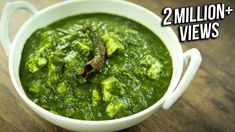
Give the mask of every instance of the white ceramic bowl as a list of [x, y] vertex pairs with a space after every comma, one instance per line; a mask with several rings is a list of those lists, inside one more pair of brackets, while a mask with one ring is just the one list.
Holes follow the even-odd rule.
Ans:
[[[162, 107], [167, 109], [182, 95], [198, 69], [201, 62], [201, 55], [197, 49], [192, 49], [184, 53], [178, 40], [176, 35], [170, 27], [161, 27], [161, 20], [158, 16], [146, 9], [138, 5], [129, 2], [118, 0], [70, 0], [53, 5], [39, 11], [29, 3], [20, 1], [7, 3], [4, 8], [1, 21], [1, 28], [0, 35], [2, 44], [9, 58], [9, 68], [10, 76], [16, 90], [25, 103], [38, 114], [45, 119], [54, 124], [67, 129], [77, 131], [114, 131], [124, 129], [139, 123], [148, 117], [158, 109]], [[30, 100], [26, 95], [22, 87], [19, 76], [19, 68], [22, 50], [26, 41], [35, 30], [48, 25], [51, 23], [66, 17], [79, 14], [90, 13], [98, 13], [96, 12], [108, 13], [126, 17], [144, 25], [161, 38], [161, 39], [166, 45], [172, 57], [173, 63], [173, 75], [168, 89], [164, 96], [160, 100], [150, 107], [138, 113], [123, 118], [103, 121], [89, 121], [73, 119], [54, 114], [42, 108]], [[16, 35], [11, 44], [8, 34], [8, 27], [10, 16], [13, 12], [21, 8], [25, 9], [33, 13], [33, 16], [25, 22]], [[182, 71], [185, 66], [188, 66], [183, 76]]]

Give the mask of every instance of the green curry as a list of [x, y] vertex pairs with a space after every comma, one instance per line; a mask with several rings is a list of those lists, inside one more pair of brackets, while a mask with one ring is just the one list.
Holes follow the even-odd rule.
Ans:
[[171, 57], [167, 49], [161, 40], [147, 28], [129, 19], [113, 15], [99, 14], [87, 14], [70, 17], [53, 23], [46, 27], [39, 29], [32, 34], [27, 41], [23, 49], [20, 68], [20, 77], [22, 85], [28, 97], [34, 102], [43, 108], [56, 114], [76, 119], [91, 120], [104, 120], [124, 117], [141, 111], [152, 105], [162, 97], [167, 89], [171, 79], [172, 71], [172, 64]]

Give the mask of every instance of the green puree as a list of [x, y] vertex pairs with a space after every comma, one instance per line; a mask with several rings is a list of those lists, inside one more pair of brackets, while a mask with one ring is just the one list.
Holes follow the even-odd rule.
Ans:
[[171, 57], [167, 49], [161, 40], [147, 28], [129, 19], [117, 16], [105, 14], [84, 14], [63, 19], [49, 25], [34, 32], [27, 41], [24, 47], [21, 60], [20, 73], [20, 77], [22, 85], [28, 97], [34, 102], [47, 110], [60, 115], [77, 119], [90, 120], [104, 120], [124, 117], [138, 112], [152, 105], [162, 97], [167, 89], [171, 79], [172, 71], [172, 62]]

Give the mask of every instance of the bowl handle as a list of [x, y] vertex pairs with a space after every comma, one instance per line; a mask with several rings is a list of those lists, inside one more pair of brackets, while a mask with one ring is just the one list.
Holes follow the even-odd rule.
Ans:
[[10, 17], [14, 11], [15, 12], [18, 9], [25, 9], [29, 11], [33, 14], [36, 14], [38, 10], [32, 5], [30, 3], [23, 1], [18, 1], [14, 2], [10, 2], [5, 5], [3, 11], [1, 18], [1, 23], [0, 27], [1, 25], [0, 34], [1, 42], [6, 54], [8, 55], [6, 56], [8, 56], [10, 49], [10, 44], [11, 44], [8, 32], [9, 23], [10, 21]]
[[184, 68], [187, 67], [184, 74], [178, 84], [176, 88], [175, 89], [165, 101], [162, 106], [165, 109], [169, 109], [175, 102], [183, 93], [186, 89], [194, 76], [196, 73], [200, 65], [202, 60], [200, 52], [196, 49], [194, 48], [189, 50], [184, 53]]

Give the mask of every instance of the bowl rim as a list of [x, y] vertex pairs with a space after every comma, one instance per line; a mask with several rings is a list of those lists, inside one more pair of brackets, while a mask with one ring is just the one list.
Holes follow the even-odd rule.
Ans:
[[[169, 85], [167, 90], [163, 96], [156, 102], [152, 105], [141, 111], [121, 118], [104, 120], [88, 120], [76, 119], [63, 116], [55, 114], [47, 110], [36, 104], [28, 98], [26, 94], [25, 94], [22, 86], [18, 84], [18, 82], [15, 77], [15, 75], [13, 69], [14, 60], [13, 58], [14, 54], [13, 50], [10, 50], [9, 59], [9, 66], [8, 64], [9, 69], [10, 77], [17, 92], [26, 104], [30, 107], [35, 111], [34, 109], [36, 109], [41, 113], [35, 112], [41, 115], [45, 115], [51, 118], [72, 123], [75, 123], [87, 125], [98, 125], [111, 124], [129, 121], [141, 116], [152, 112], [162, 105], [164, 102], [170, 95], [175, 88], [177, 84], [175, 84], [174, 89], [169, 89]], [[54, 9], [55, 8], [59, 8], [65, 4], [69, 4], [79, 2], [92, 1], [96, 1], [94, 0], [72, 0], [68, 1], [65, 1], [57, 3], [53, 5], [51, 5], [43, 9], [38, 11], [39, 12], [30, 18], [25, 22], [17, 33], [13, 40], [11, 49], [16, 49], [17, 45], [16, 38], [19, 38], [22, 33], [22, 29], [26, 28], [27, 24], [31, 21], [36, 17], [49, 11]], [[120, 0], [101, 0], [98, 2], [114, 2], [118, 3], [125, 4], [134, 8], [137, 8], [147, 13], [152, 16], [155, 20], [161, 21], [161, 18], [149, 10], [137, 4], [128, 1]], [[167, 27], [166, 30], [175, 38], [173, 38], [176, 44], [175, 45], [180, 52], [180, 55], [182, 59], [181, 66], [179, 74], [176, 79], [177, 81], [178, 82], [182, 73], [183, 65], [183, 53], [182, 48], [176, 35], [172, 29]], [[149, 27], [145, 26], [150, 30]], [[174, 71], [174, 66], [173, 69]], [[172, 77], [171, 80], [172, 82]]]

